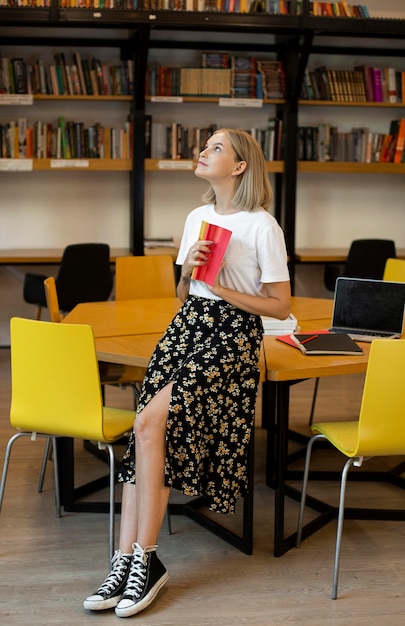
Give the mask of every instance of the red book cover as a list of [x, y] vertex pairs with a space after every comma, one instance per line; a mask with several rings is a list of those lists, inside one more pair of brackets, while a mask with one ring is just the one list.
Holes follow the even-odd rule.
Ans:
[[374, 95], [374, 102], [383, 102], [382, 81], [382, 76], [381, 69], [379, 68], [372, 68], [373, 85]]
[[203, 281], [209, 285], [213, 285], [221, 266], [232, 232], [225, 228], [202, 221], [199, 235], [199, 239], [213, 241], [208, 262], [203, 266], [195, 267], [192, 273], [192, 279]]
[[405, 119], [401, 119], [399, 129], [397, 140], [396, 148], [393, 163], [401, 163], [404, 150], [405, 142]]
[[[276, 339], [282, 342], [295, 348], [299, 348], [298, 344], [292, 339], [291, 334], [286, 334], [288, 335], [282, 335], [276, 336]], [[316, 337], [321, 334], [332, 334], [330, 333], [332, 332], [327, 329], [322, 329], [318, 330], [310, 331], [307, 332], [308, 338]]]

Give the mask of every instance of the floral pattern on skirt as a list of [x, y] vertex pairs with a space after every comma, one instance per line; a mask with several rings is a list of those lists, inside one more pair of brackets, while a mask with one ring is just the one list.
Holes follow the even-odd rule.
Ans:
[[[142, 410], [160, 389], [173, 380], [173, 385], [167, 423], [165, 475], [165, 484], [190, 496], [204, 495], [207, 507], [221, 513], [234, 513], [236, 500], [247, 493], [247, 459], [249, 442], [254, 421], [256, 396], [259, 378], [258, 362], [263, 330], [260, 316], [249, 314], [225, 302], [193, 296], [189, 296], [157, 345], [148, 366], [139, 401], [138, 412]], [[134, 437], [132, 433], [123, 458], [118, 478], [120, 482], [136, 482]]]

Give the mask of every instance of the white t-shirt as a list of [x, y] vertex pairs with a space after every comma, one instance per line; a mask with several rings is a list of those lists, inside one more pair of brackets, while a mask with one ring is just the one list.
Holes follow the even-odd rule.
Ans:
[[[225, 265], [221, 273], [220, 281], [223, 286], [241, 292], [262, 297], [261, 283], [268, 283], [289, 281], [285, 241], [283, 232], [275, 218], [262, 208], [251, 211], [242, 211], [227, 215], [216, 214], [213, 204], [199, 206], [189, 214], [186, 221], [176, 263], [181, 266], [185, 260], [190, 248], [198, 239], [202, 220], [228, 229], [233, 232], [224, 258]], [[219, 300], [210, 290], [204, 282], [191, 279], [189, 294]]]

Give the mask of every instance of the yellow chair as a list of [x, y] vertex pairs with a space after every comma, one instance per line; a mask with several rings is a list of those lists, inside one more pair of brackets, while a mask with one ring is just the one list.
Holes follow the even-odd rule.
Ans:
[[297, 533], [297, 548], [300, 544], [311, 454], [314, 441], [326, 440], [348, 458], [342, 470], [333, 581], [332, 599], [336, 599], [337, 593], [342, 533], [344, 514], [344, 504], [347, 476], [351, 466], [360, 467], [365, 459], [375, 456], [393, 456], [405, 454], [405, 430], [404, 426], [405, 406], [405, 395], [403, 391], [405, 376], [405, 340], [390, 340], [379, 339], [372, 341], [358, 421], [336, 422], [328, 422], [313, 424], [311, 428], [315, 435], [308, 441]]
[[126, 300], [156, 298], [168, 298], [175, 297], [176, 293], [176, 289], [173, 260], [170, 256], [162, 255], [150, 256], [135, 256], [119, 257], [116, 259], [115, 290], [115, 296], [116, 300]]
[[135, 411], [103, 407], [99, 371], [92, 328], [88, 325], [62, 324], [14, 317], [10, 323], [11, 363], [11, 398], [10, 423], [19, 431], [10, 438], [7, 444], [0, 488], [0, 511], [2, 503], [12, 446], [19, 437], [28, 436], [33, 440], [39, 437], [53, 438], [57, 516], [60, 516], [60, 502], [56, 437], [80, 438], [97, 442], [100, 450], [108, 450], [110, 473], [109, 540], [109, 555], [111, 560], [114, 551], [115, 501], [115, 462], [112, 444], [131, 431], [135, 417]]
[[[134, 406], [136, 407], [139, 391], [139, 384], [132, 381], [142, 381], [145, 372], [145, 368], [134, 366], [129, 366], [99, 361], [99, 365], [100, 381], [101, 385], [109, 384], [114, 385], [129, 385], [133, 386], [134, 396]], [[49, 318], [50, 322], [60, 323], [63, 318], [60, 311], [55, 279], [52, 275], [44, 281], [44, 285]], [[38, 492], [42, 492], [47, 462], [51, 454], [51, 438], [48, 438], [45, 446], [38, 487]]]
[[405, 259], [388, 258], [386, 262], [384, 272], [383, 279], [387, 281], [405, 282]]
[[[405, 282], [405, 259], [388, 258], [385, 263], [383, 276], [383, 280], [390, 281]], [[309, 425], [312, 424], [317, 394], [319, 383], [319, 377], [315, 381], [314, 392], [310, 412]]]

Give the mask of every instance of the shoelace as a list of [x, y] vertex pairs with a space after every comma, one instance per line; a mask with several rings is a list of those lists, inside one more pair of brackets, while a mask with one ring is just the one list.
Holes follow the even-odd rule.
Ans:
[[122, 582], [130, 562], [129, 557], [122, 556], [118, 550], [114, 555], [112, 563], [114, 567], [104, 582], [100, 587], [97, 592], [106, 592], [108, 593], [114, 590], [117, 585]]
[[142, 592], [143, 588], [143, 584], [146, 579], [146, 567], [147, 555], [143, 556], [142, 554], [134, 554], [124, 594], [124, 598], [132, 597], [139, 598]]

